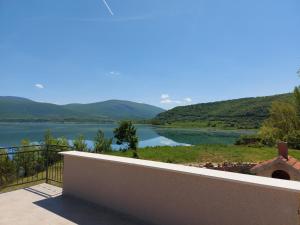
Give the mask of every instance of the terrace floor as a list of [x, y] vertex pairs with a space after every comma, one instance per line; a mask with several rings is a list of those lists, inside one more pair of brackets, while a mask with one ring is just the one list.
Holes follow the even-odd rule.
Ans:
[[0, 225], [6, 225], [10, 224], [17, 225], [39, 225], [43, 224], [56, 225], [68, 225], [72, 224], [93, 225], [140, 225], [144, 223], [133, 218], [86, 202], [68, 197], [62, 196], [62, 189], [48, 184], [40, 184], [35, 186], [1, 194], [0, 195], [0, 210], [1, 214], [0, 219]]

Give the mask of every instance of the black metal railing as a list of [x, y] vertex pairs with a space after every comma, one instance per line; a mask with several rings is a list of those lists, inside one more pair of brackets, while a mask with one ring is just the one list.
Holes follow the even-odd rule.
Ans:
[[54, 184], [61, 184], [63, 180], [62, 174], [63, 168], [63, 160], [62, 155], [58, 152], [67, 151], [71, 149], [67, 146], [49, 145], [29, 145], [31, 146], [8, 147], [4, 148], [0, 148], [0, 191], [6, 188], [17, 186], [21, 186], [32, 183], [44, 182]]

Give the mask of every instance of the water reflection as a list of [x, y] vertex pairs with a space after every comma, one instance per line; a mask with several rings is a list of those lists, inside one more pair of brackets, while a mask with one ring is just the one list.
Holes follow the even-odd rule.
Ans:
[[[117, 124], [84, 124], [66, 123], [68, 124], [60, 123], [0, 123], [0, 146], [8, 146], [19, 145], [22, 139], [26, 138], [33, 142], [39, 142], [43, 140], [43, 136], [46, 130], [50, 129], [55, 137], [64, 137], [70, 140], [74, 140], [74, 138], [80, 134], [84, 135], [88, 142], [89, 146], [93, 145], [93, 140], [96, 134], [97, 130], [101, 129], [105, 134], [106, 137], [113, 137], [113, 131]], [[154, 146], [166, 146], [185, 145], [208, 144], [232, 144], [244, 132], [238, 131], [210, 131], [204, 130], [182, 129], [175, 129], [161, 128], [145, 125], [136, 125], [140, 142], [139, 143], [139, 147]]]

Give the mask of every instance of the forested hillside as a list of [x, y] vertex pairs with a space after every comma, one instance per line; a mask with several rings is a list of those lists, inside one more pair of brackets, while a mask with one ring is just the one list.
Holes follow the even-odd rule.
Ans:
[[292, 94], [283, 94], [281, 95], [277, 95], [264, 97], [248, 98], [208, 103], [177, 107], [168, 111], [164, 112], [160, 114], [151, 121], [154, 124], [180, 126], [193, 127], [216, 127], [231, 128], [246, 129], [259, 128], [262, 123], [268, 116], [270, 107], [273, 101], [279, 100], [280, 101], [293, 101]]

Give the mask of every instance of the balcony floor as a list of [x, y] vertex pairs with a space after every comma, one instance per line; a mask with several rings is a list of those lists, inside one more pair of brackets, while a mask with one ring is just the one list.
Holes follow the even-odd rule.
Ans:
[[68, 197], [62, 196], [62, 189], [48, 184], [41, 184], [32, 187], [1, 194], [0, 195], [0, 210], [1, 214], [0, 219], [0, 225], [6, 225], [10, 224], [17, 225], [42, 225], [40, 224], [63, 225], [77, 224], [88, 225], [137, 225], [146, 224], [133, 218], [86, 202]]

